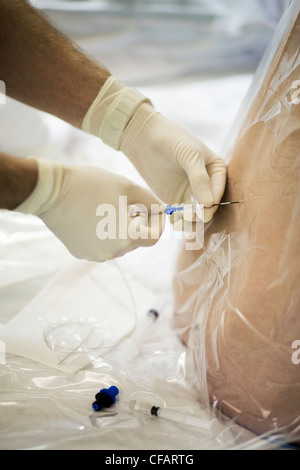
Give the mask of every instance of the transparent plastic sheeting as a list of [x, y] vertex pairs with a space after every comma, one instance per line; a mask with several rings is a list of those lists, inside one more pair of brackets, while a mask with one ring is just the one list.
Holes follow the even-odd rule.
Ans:
[[4, 341], [8, 352], [27, 357], [67, 373], [75, 373], [91, 362], [87, 354], [92, 351], [106, 351], [112, 349], [122, 340], [132, 334], [136, 327], [137, 313], [142, 311], [144, 305], [151, 305], [154, 301], [153, 295], [141, 285], [132, 280], [128, 282], [122, 271], [114, 261], [103, 264], [76, 261], [70, 263], [59, 272], [22, 311], [6, 324], [0, 331], [0, 339]]
[[[262, 439], [225, 417], [218, 416], [219, 427], [208, 432], [215, 413], [200, 403], [190, 383], [186, 349], [180, 339], [179, 332], [170, 327], [173, 311], [171, 302], [159, 302], [150, 290], [130, 278], [129, 273], [122, 269], [123, 276], [111, 263], [96, 265], [75, 260], [59, 271], [28, 305], [0, 330], [0, 336], [8, 341], [5, 362], [2, 349], [0, 400], [0, 449], [111, 449], [116, 450], [133, 449], [205, 449], [276, 448], [283, 440]], [[137, 413], [128, 406], [134, 400], [175, 411], [183, 422], [174, 422]], [[112, 385], [117, 386], [119, 391], [116, 402], [111, 408], [95, 413], [91, 407], [97, 392]], [[148, 311], [154, 303], [159, 313], [158, 319], [149, 316]], [[30, 292], [36, 288], [29, 279], [25, 285]], [[203, 430], [188, 424], [192, 421], [202, 423]], [[87, 334], [86, 326], [93, 326], [92, 335]], [[135, 308], [128, 291], [129, 285], [132, 290]], [[103, 297], [103, 291], [110, 290], [108, 298]], [[46, 349], [55, 359], [49, 358]]]
[[[146, 274], [136, 269], [136, 265], [150, 267], [149, 257], [164, 260], [165, 268], [162, 274], [157, 271], [156, 282], [163, 286], [163, 278], [171, 278], [172, 263], [167, 264], [177, 251], [178, 245], [166, 241], [148, 250], [138, 250], [130, 255], [131, 264], [126, 259], [100, 264], [89, 263], [72, 259], [35, 219], [3, 212], [1, 218], [3, 257], [12, 260], [14, 251], [16, 258], [10, 267], [8, 262], [3, 265], [19, 273], [15, 283], [9, 275], [5, 283], [3, 268], [1, 289], [0, 368], [0, 449], [188, 449], [269, 448], [278, 446], [282, 441], [262, 440], [233, 421], [219, 416], [219, 428], [213, 432], [207, 432], [214, 415], [210, 409], [199, 402], [189, 378], [193, 373], [186, 359], [186, 348], [180, 339], [180, 332], [172, 327], [173, 310], [167, 287], [159, 293], [155, 283], [141, 281]], [[132, 399], [178, 412], [183, 422], [176, 423], [160, 418], [155, 419], [130, 409], [129, 405]], [[114, 407], [97, 413], [92, 410], [95, 394], [112, 385], [117, 386], [120, 392]], [[53, 257], [52, 264], [47, 267], [48, 250], [60, 255], [60, 259]], [[198, 420], [207, 425], [197, 429], [187, 423]], [[160, 315], [157, 320], [147, 313], [154, 306]], [[27, 250], [21, 252], [22, 240]]]
[[[0, 351], [0, 449], [177, 449], [228, 448], [249, 445], [269, 448], [276, 444], [259, 438], [230, 420], [220, 420], [220, 427], [213, 433], [192, 428], [188, 425], [142, 415], [130, 409], [129, 404], [133, 399], [179, 412], [184, 417], [193, 417], [208, 425], [214, 417], [210, 409], [199, 403], [189, 381], [186, 360], [186, 349], [180, 339], [179, 332], [170, 326], [173, 314], [172, 303], [166, 295], [158, 296], [151, 286], [133, 278], [133, 270], [120, 261], [97, 264], [70, 259], [66, 253], [60, 252], [61, 259], [56, 266], [55, 274], [41, 271], [41, 263], [33, 262], [40, 258], [47, 259], [46, 231], [30, 217], [15, 217], [15, 214], [2, 213], [2, 242], [9, 240], [11, 249], [20, 245], [22, 229], [32, 263], [23, 263], [21, 258], [15, 263], [21, 271], [15, 284], [2, 282], [1, 299], [7, 318], [0, 314], [4, 324], [0, 330], [1, 346], [6, 345]], [[116, 384], [120, 392], [114, 407], [97, 413], [92, 410], [95, 393]], [[166, 260], [174, 254], [163, 245], [154, 247], [155, 255]], [[148, 249], [135, 253], [138, 265], [145, 265], [148, 257]], [[58, 248], [59, 242], [49, 237], [48, 249]], [[148, 316], [148, 310], [155, 307], [159, 313], [158, 319]], [[31, 220], [32, 232], [27, 229]], [[35, 235], [30, 242], [30, 232]], [[12, 310], [5, 308], [12, 305]]]
[[[0, 449], [236, 449], [277, 448], [293, 439], [292, 432], [274, 435], [273, 430], [258, 435], [248, 430], [228, 414], [214, 411], [207, 399], [206, 361], [197, 360], [200, 343], [195, 335], [190, 347], [184, 346], [180, 337], [196, 311], [193, 301], [198, 298], [204, 309], [213, 301], [215, 289], [228, 281], [227, 273], [240, 264], [239, 259], [248, 230], [226, 233], [224, 227], [215, 231], [215, 239], [210, 236], [203, 296], [198, 292], [202, 274], [196, 269], [181, 271], [181, 283], [188, 299], [180, 302], [182, 313], [190, 313], [184, 324], [174, 329], [172, 279], [179, 241], [167, 239], [148, 249], [134, 251], [116, 262], [97, 266], [72, 260], [67, 251], [36, 218], [0, 211], [0, 317], [2, 334], [11, 332], [0, 344]], [[139, 181], [136, 174], [126, 160], [96, 139], [85, 135], [61, 122], [8, 99], [0, 120], [1, 147], [11, 154], [25, 157], [33, 153], [41, 157], [57, 159], [69, 164], [83, 163], [99, 165]], [[224, 129], [231, 119], [250, 78], [234, 76], [190, 83], [175, 84], [149, 89], [149, 96], [157, 98], [158, 108], [218, 149]], [[221, 427], [212, 434], [189, 425], [143, 415], [128, 408], [132, 400], [142, 401], [171, 410], [191, 419], [207, 420], [208, 424], [217, 417]], [[92, 405], [96, 392], [115, 384], [120, 390], [114, 407], [99, 413], [93, 412]], [[150, 308], [156, 308], [160, 316], [155, 322], [146, 314]], [[211, 332], [212, 345], [216, 345], [218, 328]], [[250, 356], [249, 346], [240, 357], [246, 362]], [[237, 214], [223, 208], [217, 214]], [[279, 390], [284, 382], [281, 375], [277, 382]], [[287, 26], [287, 17], [280, 27], [283, 32]], [[195, 298], [191, 292], [195, 285], [198, 291]], [[278, 277], [274, 288], [284, 281]], [[213, 275], [212, 266], [217, 267], [217, 276]], [[225, 301], [233, 300], [224, 292]], [[270, 384], [270, 377], [266, 373], [266, 381]], [[116, 291], [106, 297], [113, 287]], [[199, 373], [203, 363], [203, 376]], [[239, 190], [233, 196], [242, 194]]]
[[244, 200], [243, 204], [219, 209], [213, 221], [206, 227], [204, 248], [199, 252], [180, 252], [175, 283], [175, 316], [177, 326], [184, 329], [183, 338], [188, 342], [190, 359], [195, 369], [194, 382], [200, 401], [218, 410], [250, 430], [259, 434], [268, 432], [274, 435], [284, 435], [287, 442], [300, 441], [300, 253], [300, 61], [299, 45], [300, 31], [299, 1], [294, 1], [287, 9], [254, 79], [252, 86], [233, 130], [226, 156], [228, 164], [228, 181], [224, 200]]

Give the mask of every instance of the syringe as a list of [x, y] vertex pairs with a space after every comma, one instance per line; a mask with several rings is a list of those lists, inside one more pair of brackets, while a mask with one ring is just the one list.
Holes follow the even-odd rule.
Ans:
[[[167, 205], [165, 209], [159, 212], [155, 213], [156, 214], [151, 213], [151, 215], [156, 215], [165, 213], [167, 215], [171, 215], [175, 212], [184, 211], [186, 207], [191, 208], [195, 213], [197, 209], [197, 204], [199, 207], [199, 204], [195, 203], [192, 204], [182, 204], [178, 206], [171, 205]], [[236, 204], [242, 203], [245, 201], [241, 200], [239, 201], [230, 201], [226, 202], [216, 203], [209, 207], [209, 208], [219, 206], [231, 205]], [[130, 214], [131, 217], [135, 217], [147, 212], [147, 211], [140, 210], [136, 210], [131, 213]]]
[[134, 411], [144, 414], [168, 420], [189, 426], [197, 428], [202, 431], [205, 431], [211, 434], [217, 433], [223, 429], [221, 424], [215, 417], [211, 420], [202, 419], [196, 417], [183, 414], [176, 411], [165, 408], [158, 407], [153, 405], [149, 403], [138, 400], [131, 400], [129, 403], [129, 407]]

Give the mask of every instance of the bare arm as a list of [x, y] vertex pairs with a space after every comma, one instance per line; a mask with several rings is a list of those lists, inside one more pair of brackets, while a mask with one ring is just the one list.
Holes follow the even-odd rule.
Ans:
[[10, 156], [0, 152], [0, 209], [4, 209], [13, 210], [23, 202], [32, 192], [36, 185], [38, 176], [38, 171], [36, 162], [33, 160], [27, 160]]
[[36, 10], [28, 4], [26, 0], [0, 0], [0, 79], [6, 83], [7, 94], [12, 97], [29, 105], [54, 115], [80, 128], [85, 114], [98, 93], [101, 87], [110, 75], [108, 71], [102, 68], [81, 52], [65, 37], [59, 32]]

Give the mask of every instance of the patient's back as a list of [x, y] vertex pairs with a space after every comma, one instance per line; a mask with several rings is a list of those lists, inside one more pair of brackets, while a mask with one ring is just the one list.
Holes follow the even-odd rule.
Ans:
[[206, 228], [204, 249], [199, 252], [183, 250], [178, 261], [178, 272], [175, 280], [176, 290], [175, 320], [178, 326], [186, 329], [183, 335], [192, 350], [199, 391], [202, 399], [206, 398], [230, 417], [237, 417], [241, 424], [258, 433], [294, 423], [300, 425], [300, 83], [300, 55], [299, 50], [300, 22], [299, 11], [289, 25], [281, 28], [281, 39], [271, 61], [265, 60], [264, 68], [256, 79], [257, 87], [236, 140], [229, 153], [228, 178], [224, 201], [244, 200], [243, 204], [220, 207], [212, 223]]

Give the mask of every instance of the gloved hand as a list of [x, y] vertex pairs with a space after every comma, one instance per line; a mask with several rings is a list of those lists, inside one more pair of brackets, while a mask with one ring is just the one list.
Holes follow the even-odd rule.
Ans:
[[147, 189], [137, 185], [123, 177], [97, 168], [64, 166], [59, 163], [42, 160], [37, 160], [39, 172], [38, 182], [32, 194], [15, 211], [32, 214], [41, 218], [48, 227], [63, 243], [75, 257], [92, 261], [103, 261], [120, 256], [141, 246], [150, 246], [155, 244], [162, 233], [164, 224], [164, 218], [162, 214], [150, 216], [146, 213], [134, 218], [130, 216], [130, 209], [143, 204], [150, 214], [151, 210], [151, 204], [160, 204], [159, 200]]
[[[216, 155], [204, 144], [180, 127], [156, 112], [149, 100], [134, 89], [128, 88], [111, 76], [106, 82], [83, 120], [82, 129], [101, 138], [104, 142], [114, 148], [122, 151], [128, 157], [157, 196], [167, 204], [191, 203], [191, 196], [198, 202], [207, 207], [220, 201], [224, 192], [226, 180], [226, 171], [224, 161]], [[204, 211], [205, 223], [210, 220], [217, 208], [215, 207]]]

